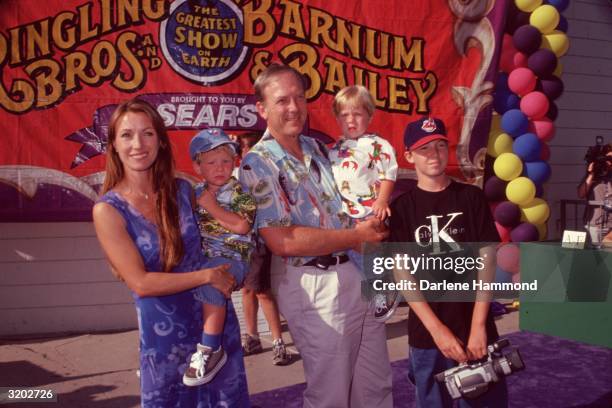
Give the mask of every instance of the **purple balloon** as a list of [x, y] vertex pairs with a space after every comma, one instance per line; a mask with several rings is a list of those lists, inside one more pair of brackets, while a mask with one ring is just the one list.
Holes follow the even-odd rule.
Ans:
[[494, 214], [494, 219], [500, 224], [506, 227], [512, 228], [519, 224], [521, 215], [520, 208], [515, 204], [509, 201], [504, 201], [498, 205], [495, 209]]
[[494, 202], [506, 200], [506, 196], [505, 193], [507, 182], [502, 180], [495, 176], [491, 176], [486, 180], [484, 187], [484, 193], [486, 197], [489, 202]]
[[549, 77], [540, 79], [538, 82], [539, 87], [544, 94], [548, 97], [549, 101], [552, 101], [556, 99], [561, 96], [564, 90], [564, 84], [560, 79], [553, 75]]
[[563, 31], [561, 32], [567, 33], [569, 26], [567, 18], [566, 18], [562, 15], [560, 15], [560, 19], [558, 24], [556, 28], [556, 30]]
[[522, 112], [518, 109], [511, 109], [504, 113], [501, 120], [501, 126], [504, 131], [513, 137], [517, 137], [527, 132], [529, 122], [527, 116]]
[[506, 25], [506, 32], [513, 36], [517, 29], [529, 23], [530, 13], [523, 12], [518, 9], [514, 3], [515, 2], [509, 2], [511, 3], [508, 14]]
[[531, 54], [528, 58], [528, 68], [532, 70], [539, 78], [546, 77], [550, 76], [556, 68], [557, 64], [557, 58], [555, 54], [551, 51], [547, 49], [540, 49]]
[[549, 109], [546, 115], [551, 121], [555, 121], [558, 116], [558, 109], [555, 103], [554, 102], [550, 102], [549, 105]]
[[539, 233], [535, 225], [527, 222], [523, 222], [514, 228], [510, 233], [512, 242], [524, 242], [537, 241], [539, 237]]
[[514, 153], [520, 157], [524, 161], [535, 161], [540, 158], [541, 150], [541, 143], [538, 137], [533, 133], [525, 133], [515, 139], [512, 147]]
[[550, 165], [546, 162], [539, 160], [535, 161], [528, 161], [524, 163], [523, 170], [524, 176], [528, 177], [536, 186], [541, 185], [547, 181], [550, 177], [551, 173], [551, 169]]
[[513, 39], [513, 43], [516, 49], [521, 52], [527, 55], [530, 55], [540, 48], [542, 40], [542, 36], [539, 30], [535, 27], [531, 25], [527, 24], [520, 27], [514, 32]]

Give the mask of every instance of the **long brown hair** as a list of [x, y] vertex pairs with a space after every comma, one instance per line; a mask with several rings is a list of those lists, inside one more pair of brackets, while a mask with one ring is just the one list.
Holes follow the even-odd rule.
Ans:
[[149, 117], [159, 138], [159, 148], [157, 156], [151, 168], [153, 185], [153, 191], [157, 193], [156, 208], [156, 218], [158, 227], [160, 250], [160, 256], [163, 271], [169, 271], [179, 263], [184, 253], [183, 243], [180, 231], [179, 214], [177, 200], [177, 188], [174, 176], [175, 164], [167, 131], [162, 119], [154, 107], [144, 100], [134, 98], [120, 104], [113, 113], [109, 121], [106, 168], [106, 174], [101, 193], [106, 193], [120, 182], [124, 177], [124, 167], [114, 147], [114, 142], [116, 138], [116, 128], [119, 120], [128, 112], [143, 113]]

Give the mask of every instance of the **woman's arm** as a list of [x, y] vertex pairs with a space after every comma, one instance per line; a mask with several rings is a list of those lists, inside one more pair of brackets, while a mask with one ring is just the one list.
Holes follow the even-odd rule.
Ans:
[[124, 281], [128, 287], [140, 297], [169, 295], [183, 291], [205, 284], [210, 284], [229, 297], [235, 281], [232, 275], [228, 272], [229, 265], [223, 265], [212, 268], [183, 273], [151, 272], [146, 272], [142, 258], [126, 229], [125, 222], [121, 216], [111, 205], [104, 203], [99, 203], [94, 206], [93, 213], [94, 225], [99, 242], [111, 266]]

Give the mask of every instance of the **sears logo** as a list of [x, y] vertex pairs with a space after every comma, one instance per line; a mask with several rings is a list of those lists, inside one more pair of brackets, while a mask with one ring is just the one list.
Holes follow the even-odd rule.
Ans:
[[169, 16], [160, 26], [160, 42], [163, 53], [170, 66], [181, 75], [190, 80], [205, 85], [217, 85], [228, 81], [236, 75], [245, 62], [248, 50], [243, 44], [244, 32], [242, 11], [230, 0], [177, 0], [171, 4]]

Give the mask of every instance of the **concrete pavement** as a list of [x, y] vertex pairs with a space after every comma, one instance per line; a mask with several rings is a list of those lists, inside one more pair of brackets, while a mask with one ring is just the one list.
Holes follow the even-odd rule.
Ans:
[[[0, 387], [39, 387], [52, 389], [59, 395], [58, 403], [36, 404], [30, 406], [114, 408], [139, 407], [138, 350], [138, 330], [125, 332], [100, 334], [81, 334], [48, 339], [0, 340]], [[272, 342], [269, 336], [263, 335], [264, 353], [245, 357], [245, 363], [250, 393], [252, 394], [304, 382], [302, 363], [298, 357], [292, 365], [281, 367], [272, 365]], [[394, 361], [407, 358], [407, 307], [400, 307], [387, 324], [387, 337], [390, 360]], [[510, 312], [497, 321], [500, 334], [518, 331], [518, 312]], [[297, 353], [285, 326], [283, 336], [291, 351]], [[13, 405], [24, 408], [25, 404]]]

